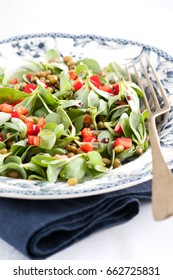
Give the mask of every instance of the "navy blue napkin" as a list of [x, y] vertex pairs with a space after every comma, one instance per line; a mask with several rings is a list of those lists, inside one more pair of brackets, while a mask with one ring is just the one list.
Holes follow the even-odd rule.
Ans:
[[138, 214], [140, 207], [140, 200], [147, 199], [151, 199], [151, 181], [126, 189], [120, 191], [112, 192], [95, 196], [71, 199], [63, 200], [48, 200], [44, 201], [38, 200], [25, 200], [4, 198], [0, 198], [0, 237], [6, 241], [31, 259], [43, 259], [55, 253], [64, 249], [85, 237], [99, 230], [112, 226], [119, 225], [128, 221]]

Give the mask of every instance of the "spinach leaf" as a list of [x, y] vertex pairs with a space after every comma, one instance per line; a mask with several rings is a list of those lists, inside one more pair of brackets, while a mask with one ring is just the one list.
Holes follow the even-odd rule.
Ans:
[[101, 70], [100, 66], [96, 60], [94, 59], [89, 58], [85, 58], [81, 60], [80, 60], [76, 63], [77, 65], [82, 63], [88, 66], [88, 68], [92, 70], [95, 74], [98, 74]]
[[14, 102], [25, 98], [28, 97], [28, 94], [25, 93], [14, 89], [12, 88], [6, 87], [2, 87], [4, 88], [0, 88], [0, 103], [5, 103], [3, 102], [12, 103]]
[[39, 147], [43, 149], [51, 150], [55, 144], [56, 140], [56, 134], [52, 131], [47, 129], [43, 129], [39, 132], [38, 136], [40, 137], [40, 143]]
[[60, 173], [60, 177], [63, 179], [68, 179], [74, 177], [78, 179], [79, 179], [83, 178], [86, 172], [86, 160], [84, 156], [82, 155], [77, 155], [73, 157], [69, 161], [61, 171]]
[[72, 83], [67, 72], [68, 71], [62, 71], [60, 74], [60, 92], [65, 92], [71, 90], [72, 86]]
[[54, 49], [49, 49], [46, 53], [46, 58], [47, 62], [51, 62], [53, 60], [60, 61], [60, 55], [59, 51], [58, 51]]
[[7, 122], [11, 117], [11, 114], [3, 112], [0, 112], [0, 126]]

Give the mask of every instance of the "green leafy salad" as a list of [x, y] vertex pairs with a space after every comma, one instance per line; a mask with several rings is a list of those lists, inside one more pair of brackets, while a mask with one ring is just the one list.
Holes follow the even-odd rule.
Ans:
[[41, 61], [24, 60], [22, 65], [10, 74], [9, 67], [0, 70], [0, 176], [33, 180], [39, 180], [52, 182], [65, 181], [72, 185], [101, 176], [107, 172], [141, 155], [148, 148], [148, 137], [145, 124], [149, 113], [141, 109], [140, 100], [143, 96], [143, 92], [134, 82], [128, 81], [124, 70], [117, 63], [111, 62], [102, 70], [97, 60], [86, 58], [75, 62], [71, 56], [61, 56], [57, 50], [50, 49]]

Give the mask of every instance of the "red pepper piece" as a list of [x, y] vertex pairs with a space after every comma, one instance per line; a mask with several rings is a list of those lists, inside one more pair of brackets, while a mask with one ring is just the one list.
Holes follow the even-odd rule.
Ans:
[[18, 112], [14, 111], [16, 112], [12, 112], [11, 114], [11, 118], [20, 118], [20, 114], [19, 116]]
[[27, 125], [27, 123], [31, 123], [34, 124], [34, 120], [32, 116], [28, 116], [24, 118], [24, 121]]
[[18, 106], [16, 110], [20, 116], [21, 113], [21, 115], [25, 115], [28, 114], [28, 109], [23, 106], [19, 106], [19, 108]]
[[83, 82], [78, 78], [74, 80], [73, 87], [75, 91], [79, 90], [83, 85]]
[[100, 80], [98, 75], [94, 75], [90, 77], [90, 81], [92, 82], [95, 87], [100, 88], [101, 85]]
[[124, 147], [124, 149], [128, 149], [132, 147], [132, 139], [131, 138], [119, 137], [114, 141], [114, 147], [118, 146], [119, 145], [125, 146]]
[[38, 136], [32, 135], [28, 135], [28, 144], [30, 145], [39, 146], [40, 144], [40, 137]]
[[18, 83], [18, 79], [19, 78], [15, 77], [11, 79], [9, 83], [12, 84], [17, 84]]
[[100, 87], [100, 90], [107, 92], [111, 94], [113, 94], [113, 91], [110, 86], [106, 85], [104, 85]]
[[83, 142], [98, 142], [98, 140], [97, 140], [95, 135], [91, 135], [93, 136], [88, 136], [84, 138], [83, 137]]
[[84, 118], [83, 124], [92, 124], [92, 119], [90, 115], [86, 115]]
[[81, 146], [81, 150], [86, 153], [94, 150], [94, 148], [91, 144], [87, 143], [86, 143]]
[[26, 78], [30, 81], [32, 76], [31, 74], [26, 74]]
[[26, 122], [27, 130], [27, 135], [34, 135], [35, 133], [35, 128], [33, 123], [28, 122], [27, 124]]
[[46, 124], [46, 121], [44, 117], [40, 117], [38, 120], [37, 126], [41, 128], [45, 126], [44, 125]]
[[89, 136], [89, 137], [92, 136], [93, 136], [91, 131], [90, 128], [86, 128], [88, 127], [84, 128], [81, 132], [82, 138], [85, 138]]
[[73, 80], [77, 79], [77, 77], [75, 73], [74, 74], [74, 70], [69, 70], [68, 74], [69, 72], [69, 77], [72, 81]]
[[12, 113], [13, 111], [13, 106], [7, 103], [2, 103], [4, 104], [0, 104], [0, 111], [7, 113]]
[[119, 122], [118, 122], [115, 127], [114, 130], [116, 133], [121, 134], [123, 133], [122, 127], [121, 126]]
[[30, 94], [28, 93], [33, 93], [31, 92], [37, 88], [37, 86], [33, 84], [32, 84], [27, 84], [24, 89], [24, 92]]
[[120, 90], [119, 88], [119, 84], [117, 83], [115, 83], [113, 87], [113, 91], [115, 95], [118, 95]]

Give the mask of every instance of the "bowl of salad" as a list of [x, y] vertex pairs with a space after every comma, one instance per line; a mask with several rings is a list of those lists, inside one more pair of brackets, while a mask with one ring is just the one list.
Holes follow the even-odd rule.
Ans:
[[[134, 62], [140, 72], [140, 58], [147, 62], [146, 58], [149, 57], [158, 72], [171, 101], [173, 85], [171, 79], [172, 57], [158, 49], [135, 42], [113, 38], [108, 38], [92, 35], [75, 35], [50, 33], [46, 34], [27, 35], [8, 39], [0, 42], [0, 195], [6, 197], [13, 197], [31, 199], [50, 199], [79, 197], [89, 195], [94, 195], [130, 187], [151, 178], [151, 156], [147, 126], [148, 113], [143, 104], [143, 94], [132, 73], [132, 81], [128, 80], [125, 67], [131, 68]], [[160, 125], [160, 137], [165, 155], [170, 165], [173, 161], [171, 135], [172, 110], [170, 112], [167, 122]], [[145, 89], [149, 91], [147, 85], [144, 80]]]

